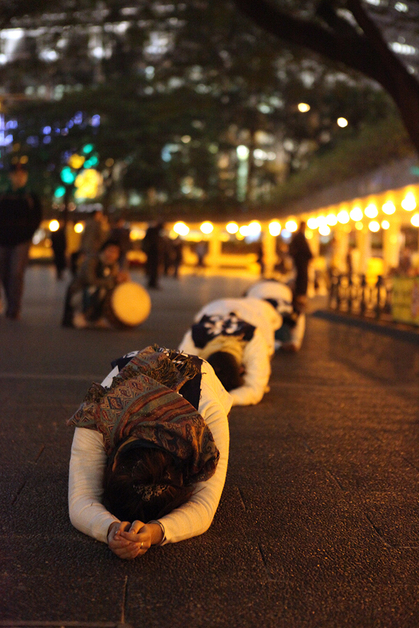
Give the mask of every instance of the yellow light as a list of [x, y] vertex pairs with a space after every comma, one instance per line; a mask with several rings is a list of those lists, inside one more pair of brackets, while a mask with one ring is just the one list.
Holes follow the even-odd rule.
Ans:
[[261, 226], [259, 222], [255, 220], [249, 223], [248, 228], [249, 232], [248, 230], [249, 235], [256, 236], [261, 233]]
[[370, 230], [370, 231], [374, 232], [378, 232], [380, 229], [380, 225], [376, 220], [375, 222], [374, 220], [370, 222], [368, 226]]
[[189, 228], [184, 222], [178, 221], [173, 227], [173, 231], [179, 235], [184, 236], [186, 236], [189, 232]]
[[410, 192], [406, 194], [406, 196], [401, 203], [402, 208], [406, 210], [407, 211], [413, 211], [416, 207], [416, 200], [414, 194]]
[[318, 225], [318, 220], [314, 217], [310, 217], [307, 222], [307, 226], [311, 229], [317, 229]]
[[310, 240], [313, 239], [313, 231], [312, 231], [308, 229], [307, 231], [306, 229], [305, 235], [306, 239]]
[[214, 227], [212, 223], [208, 221], [206, 221], [202, 223], [200, 227], [201, 232], [207, 235], [209, 235], [214, 229]]
[[131, 229], [130, 234], [130, 240], [135, 241], [143, 239], [143, 238], [145, 235], [145, 231], [136, 227], [135, 227]]
[[269, 232], [271, 236], [278, 236], [281, 232], [281, 224], [277, 221], [272, 221], [269, 225]]
[[105, 162], [106, 167], [110, 168], [111, 167], [112, 167], [114, 163], [114, 159], [110, 158], [108, 158]]
[[345, 128], [347, 125], [348, 127], [348, 121], [347, 119], [343, 117], [339, 117], [337, 120], [337, 123], [340, 128]]
[[58, 221], [56, 220], [51, 220], [49, 224], [49, 230], [52, 232], [57, 232], [60, 226]]
[[349, 222], [350, 218], [348, 213], [346, 210], [342, 210], [338, 213], [337, 218], [338, 222], [342, 224], [345, 224]]
[[357, 206], [353, 208], [350, 213], [350, 218], [354, 221], [358, 221], [362, 220], [363, 216], [363, 213], [360, 207], [358, 206]]
[[363, 230], [363, 223], [358, 221], [358, 222], [355, 223], [355, 226], [356, 230], [361, 231]]
[[383, 204], [382, 209], [385, 214], [390, 215], [394, 214], [396, 210], [396, 208], [393, 202], [391, 201], [387, 201], [387, 202]]
[[337, 223], [337, 219], [335, 215], [331, 213], [326, 217], [326, 223], [330, 226], [335, 226]]
[[385, 230], [389, 229], [390, 225], [389, 221], [385, 220], [384, 219], [381, 223], [381, 228]]
[[239, 234], [244, 237], [248, 236], [249, 234], [249, 229], [248, 225], [244, 225], [239, 228]]
[[102, 175], [95, 169], [86, 169], [79, 174], [76, 178], [74, 184], [77, 189], [74, 195], [77, 198], [88, 198], [92, 199], [97, 197], [100, 194], [103, 181]]
[[419, 213], [415, 213], [411, 218], [411, 224], [416, 227], [419, 227]]
[[364, 212], [367, 217], [372, 219], [377, 217], [378, 214], [378, 210], [375, 204], [371, 203], [365, 208], [365, 212]]
[[73, 153], [68, 160], [68, 165], [76, 170], [82, 167], [85, 161], [85, 157], [81, 156], [76, 153]]
[[189, 143], [191, 140], [191, 136], [187, 135], [183, 135], [185, 136], [182, 136], [181, 141], [184, 143]]
[[308, 112], [310, 109], [311, 108], [309, 104], [305, 103], [299, 103], [298, 105], [298, 109], [299, 111], [305, 113], [303, 112]]
[[234, 234], [238, 232], [239, 228], [236, 222], [231, 222], [226, 225], [226, 231], [230, 234]]
[[288, 231], [292, 233], [296, 231], [297, 231], [298, 227], [297, 223], [294, 220], [290, 220], [286, 222], [285, 227]]
[[76, 223], [74, 226], [74, 231], [79, 234], [83, 232], [84, 230], [84, 225], [81, 223]]
[[323, 223], [323, 224], [320, 225], [319, 230], [320, 235], [324, 236], [328, 236], [329, 235], [331, 231], [329, 226], [328, 225]]
[[28, 156], [24, 155], [22, 157], [21, 155], [20, 162], [22, 164], [24, 164], [28, 163]]

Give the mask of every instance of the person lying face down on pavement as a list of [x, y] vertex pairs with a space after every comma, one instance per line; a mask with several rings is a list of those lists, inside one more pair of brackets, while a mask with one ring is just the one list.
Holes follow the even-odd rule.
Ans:
[[92, 384], [83, 402], [67, 424], [75, 427], [69, 470], [69, 511], [71, 523], [80, 531], [106, 544], [119, 558], [132, 559], [145, 554], [151, 547], [181, 541], [204, 533], [210, 526], [218, 506], [226, 477], [229, 445], [228, 414], [233, 402], [208, 363], [197, 357], [155, 346], [128, 354], [113, 363], [114, 368], [101, 384]]
[[304, 338], [305, 330], [305, 313], [295, 308], [295, 302], [291, 288], [285, 282], [274, 279], [270, 279], [257, 282], [247, 290], [246, 297], [263, 299], [270, 303], [277, 311], [280, 315], [281, 319], [281, 325], [275, 331], [275, 350], [281, 349], [290, 352], [296, 352], [300, 350]]
[[196, 315], [191, 329], [186, 332], [179, 346], [180, 350], [205, 359], [211, 364], [223, 385], [230, 393], [233, 399], [233, 405], [250, 405], [259, 403], [267, 390], [271, 371], [270, 359], [274, 352], [274, 332], [281, 324], [281, 317], [272, 305], [265, 300], [248, 297], [220, 299], [212, 302], [203, 307]]

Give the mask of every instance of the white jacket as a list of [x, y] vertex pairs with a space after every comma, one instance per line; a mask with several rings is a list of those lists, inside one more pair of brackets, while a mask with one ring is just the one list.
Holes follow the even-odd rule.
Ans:
[[[198, 322], [205, 315], [215, 315], [228, 316], [231, 312], [235, 313], [238, 317], [256, 327], [253, 338], [246, 344], [243, 355], [243, 364], [245, 371], [243, 378], [245, 384], [229, 392], [233, 400], [233, 405], [251, 405], [259, 403], [267, 389], [271, 371], [270, 357], [275, 351], [274, 331], [281, 325], [281, 318], [272, 305], [263, 300], [245, 297], [247, 298], [232, 298], [216, 300], [203, 307], [195, 317], [193, 321]], [[200, 349], [194, 345], [191, 329], [185, 335], [180, 344], [179, 349], [193, 355], [200, 355]]]
[[[201, 367], [201, 395], [198, 410], [212, 432], [217, 447], [220, 453], [219, 461], [214, 474], [209, 480], [197, 483], [193, 494], [187, 502], [159, 520], [163, 524], [165, 531], [163, 544], [177, 542], [204, 533], [211, 524], [220, 500], [226, 477], [229, 447], [229, 433], [227, 416], [233, 401], [221, 384], [210, 365], [204, 361]], [[101, 502], [103, 477], [107, 459], [103, 444], [103, 437], [99, 432], [84, 428], [75, 428], [71, 453], [69, 477], [69, 513], [72, 524], [80, 531], [102, 542], [107, 542], [107, 535], [110, 524], [119, 520], [108, 511]], [[101, 384], [108, 387], [120, 370], [116, 366]]]

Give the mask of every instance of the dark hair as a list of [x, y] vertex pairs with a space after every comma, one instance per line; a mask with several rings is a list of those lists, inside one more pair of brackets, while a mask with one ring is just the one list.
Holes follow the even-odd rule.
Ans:
[[220, 380], [226, 390], [229, 391], [239, 387], [243, 384], [243, 380], [240, 366], [234, 356], [230, 353], [223, 351], [217, 351], [210, 355], [207, 360], [213, 368], [217, 376]]
[[102, 244], [99, 250], [99, 252], [103, 252], [104, 250], [110, 246], [115, 246], [119, 248], [119, 249], [121, 253], [121, 246], [119, 242], [117, 240], [109, 239]]
[[185, 486], [181, 464], [168, 452], [161, 449], [145, 447], [140, 445], [120, 452], [116, 459], [112, 455], [109, 459], [104, 478], [104, 488], [103, 501], [108, 510], [122, 521], [130, 521], [139, 520], [145, 522], [164, 516], [187, 501], [193, 493], [193, 486]]

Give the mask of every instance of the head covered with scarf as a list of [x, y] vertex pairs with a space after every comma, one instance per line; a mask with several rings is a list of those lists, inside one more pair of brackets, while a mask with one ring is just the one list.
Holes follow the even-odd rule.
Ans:
[[[122, 473], [124, 482], [143, 504], [162, 503], [163, 496], [175, 488], [191, 487], [195, 483], [209, 479], [214, 473], [219, 457], [219, 453], [210, 430], [201, 416], [189, 402], [178, 392], [183, 385], [198, 374], [199, 368], [191, 356], [153, 346], [145, 349], [134, 356], [113, 380], [109, 389], [93, 382], [81, 406], [67, 423], [71, 425], [96, 430], [103, 435], [104, 445], [108, 458], [108, 466], [105, 475], [105, 494], [107, 480], [117, 473]], [[161, 460], [162, 472], [154, 473], [146, 471], [157, 457]]]

